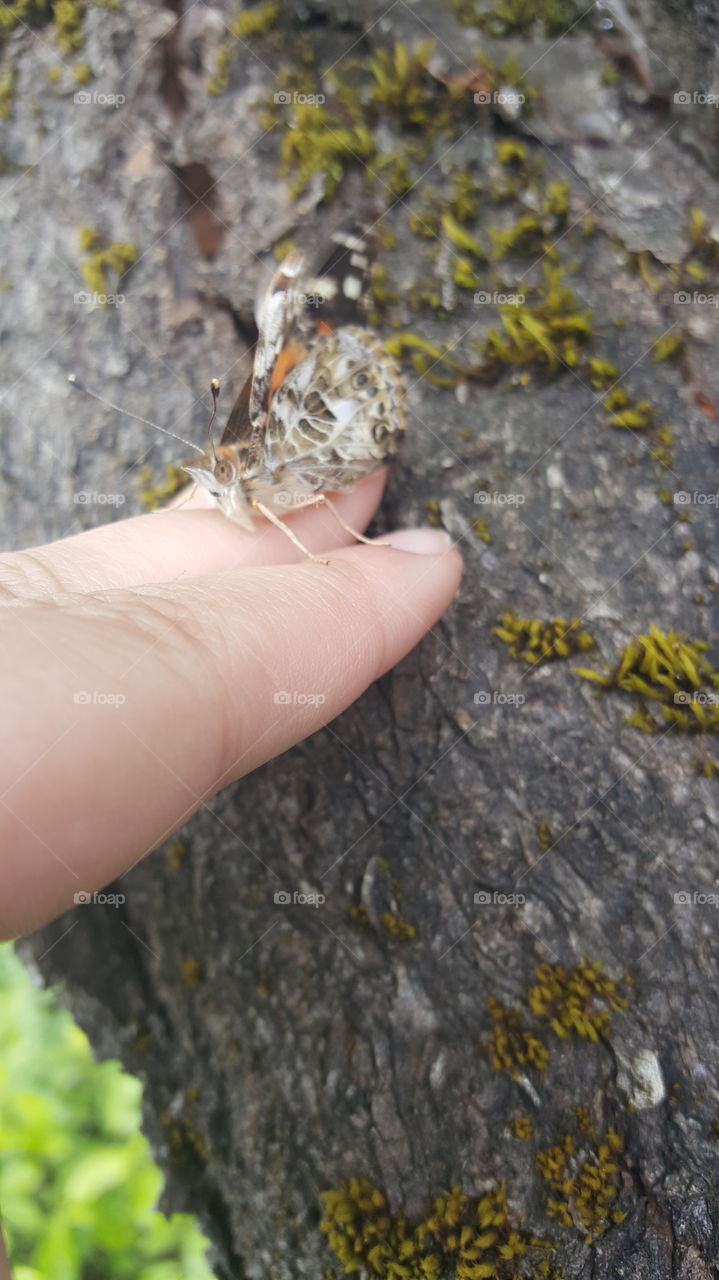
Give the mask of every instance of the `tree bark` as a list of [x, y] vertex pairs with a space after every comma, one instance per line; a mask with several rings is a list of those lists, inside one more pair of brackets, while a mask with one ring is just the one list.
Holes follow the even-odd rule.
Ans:
[[[211, 1240], [219, 1278], [290, 1280], [342, 1273], [319, 1225], [320, 1192], [366, 1177], [410, 1223], [427, 1216], [433, 1195], [455, 1185], [474, 1198], [504, 1178], [515, 1221], [557, 1244], [556, 1274], [581, 1279], [701, 1280], [717, 1274], [718, 973], [711, 906], [675, 904], [676, 892], [714, 892], [719, 782], [696, 771], [712, 747], [677, 730], [646, 736], [624, 720], [633, 703], [618, 691], [599, 695], [561, 659], [528, 670], [491, 631], [502, 613], [582, 619], [598, 644], [578, 665], [599, 667], [652, 622], [716, 643], [717, 507], [694, 502], [687, 524], [656, 490], [714, 492], [716, 480], [716, 307], [676, 304], [664, 268], [686, 254], [690, 208], [716, 216], [716, 115], [709, 106], [676, 107], [674, 92], [716, 89], [715, 11], [644, 6], [608, 37], [583, 27], [560, 39], [532, 32], [502, 40], [459, 25], [449, 5], [312, 2], [279, 15], [285, 54], [303, 33], [325, 69], [342, 57], [434, 37], [437, 75], [465, 75], [480, 44], [499, 62], [512, 51], [538, 94], [531, 116], [486, 111], [452, 152], [452, 161], [491, 174], [496, 140], [516, 136], [570, 192], [569, 229], [554, 238], [579, 306], [592, 310], [592, 353], [617, 365], [634, 402], [647, 400], [674, 432], [670, 473], [654, 459], [655, 436], [608, 429], [600, 393], [570, 367], [528, 386], [471, 382], [464, 397], [408, 374], [411, 433], [381, 513], [382, 528], [438, 517], [461, 543], [467, 567], [459, 601], [414, 654], [322, 732], [214, 799], [172, 841], [107, 890], [126, 895], [122, 907], [80, 906], [21, 945], [46, 982], [57, 982], [100, 1056], [116, 1056], [145, 1081], [145, 1124], [167, 1178], [164, 1208], [195, 1212]], [[68, 372], [182, 436], [201, 439], [209, 377], [221, 373], [227, 404], [246, 374], [254, 298], [273, 244], [286, 237], [321, 245], [366, 196], [361, 175], [351, 170], [329, 202], [316, 182], [294, 199], [278, 169], [278, 129], [266, 133], [255, 103], [273, 94], [278, 35], [234, 48], [228, 89], [212, 97], [205, 88], [235, 6], [220, 3], [177, 11], [130, 0], [117, 12], [88, 10], [82, 56], [96, 72], [89, 90], [126, 99], [117, 107], [77, 103], [71, 68], [46, 84], [58, 57], [49, 28], [15, 31], [4, 54], [16, 77], [0, 193], [6, 255], [2, 500], [5, 545], [27, 546], [106, 519], [108, 507], [74, 501], [78, 492], [122, 494], [113, 519], [138, 508], [137, 460], [182, 461], [171, 443], [66, 391]], [[573, 969], [586, 955], [617, 981], [632, 977], [629, 1003], [597, 1041], [540, 1031], [551, 1054], [545, 1072], [493, 1068], [488, 997], [532, 1020], [526, 994], [541, 963]], [[456, 346], [467, 366], [498, 314], [463, 290], [452, 311], [401, 312], [412, 287], [438, 289], [441, 266], [407, 224], [416, 191], [397, 201], [383, 219], [398, 242], [383, 252], [403, 328]], [[616, 1205], [626, 1216], [592, 1239], [547, 1214], [548, 1189], [535, 1157], [568, 1135], [594, 1149], [609, 1128], [621, 1135]], [[121, 283], [122, 305], [85, 306], [77, 228], [90, 224], [106, 241], [134, 243], [139, 260]], [[681, 363], [655, 361], [652, 345], [679, 327], [687, 333], [688, 353]], [[447, 197], [447, 140], [439, 141], [423, 194]], [[475, 503], [489, 489], [521, 495], [521, 503]], [[597, 1140], [577, 1130], [575, 1106], [587, 1107]], [[621, 82], [605, 84], [606, 57], [622, 57]], [[514, 1136], [517, 1115], [534, 1121], [530, 1140]], [[473, 521], [485, 515], [491, 543], [477, 536]], [[520, 288], [531, 257], [506, 278]], [[319, 906], [282, 897], [320, 894]], [[383, 150], [401, 144], [386, 125]], [[493, 224], [504, 219], [488, 194]]]

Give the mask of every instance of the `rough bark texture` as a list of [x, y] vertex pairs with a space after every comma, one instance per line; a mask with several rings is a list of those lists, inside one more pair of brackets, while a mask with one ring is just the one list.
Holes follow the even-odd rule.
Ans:
[[[635, 13], [634, 58], [647, 58], [655, 96], [630, 77], [608, 86], [596, 32], [487, 42], [493, 57], [516, 53], [540, 96], [526, 124], [487, 111], [457, 146], [464, 164], [490, 165], [495, 136], [522, 136], [553, 178], [570, 181], [572, 224], [591, 207], [597, 231], [567, 237], [579, 267], [570, 284], [593, 315], [597, 353], [619, 365], [634, 400], [649, 399], [676, 434], [671, 472], [662, 476], [644, 439], [606, 428], [596, 392], [570, 371], [525, 389], [471, 385], [466, 403], [409, 375], [412, 430], [380, 517], [384, 524], [423, 522], [429, 500], [465, 550], [466, 573], [459, 601], [416, 652], [325, 731], [216, 798], [183, 830], [184, 858], [156, 852], [122, 880], [123, 907], [79, 907], [22, 945], [47, 981], [57, 982], [100, 1055], [118, 1056], [146, 1082], [146, 1126], [167, 1176], [166, 1208], [194, 1210], [214, 1243], [218, 1277], [293, 1279], [338, 1271], [318, 1227], [318, 1193], [352, 1175], [367, 1176], [407, 1216], [425, 1214], [431, 1194], [455, 1183], [471, 1196], [506, 1177], [511, 1207], [537, 1233], [560, 1240], [556, 1264], [564, 1277], [700, 1280], [715, 1274], [719, 1245], [718, 1150], [711, 1126], [719, 1108], [719, 1009], [713, 908], [675, 905], [676, 891], [712, 891], [719, 819], [719, 783], [696, 775], [700, 746], [680, 731], [646, 737], [623, 721], [632, 704], [618, 693], [599, 697], [561, 660], [530, 671], [513, 661], [490, 630], [508, 604], [525, 616], [583, 615], [606, 659], [650, 622], [716, 641], [717, 507], [692, 505], [690, 525], [655, 490], [716, 490], [716, 424], [693, 393], [719, 401], [714, 306], [676, 306], [666, 285], [653, 292], [626, 257], [638, 251], [650, 272], [683, 256], [690, 207], [717, 211], [715, 110], [674, 108], [676, 88], [716, 90], [716, 6], [651, 8]], [[72, 71], [46, 85], [46, 70], [59, 60], [48, 29], [15, 31], [5, 53], [17, 76], [0, 195], [5, 251], [2, 510], [5, 545], [28, 545], [105, 519], [107, 508], [74, 502], [77, 491], [124, 494], [117, 518], [140, 506], [132, 479], [141, 459], [180, 460], [170, 443], [65, 391], [69, 371], [179, 434], [199, 437], [207, 413], [201, 399], [211, 374], [222, 376], [228, 400], [245, 373], [254, 296], [272, 245], [287, 234], [319, 244], [364, 189], [353, 172], [330, 205], [315, 187], [294, 202], [277, 170], [277, 137], [265, 135], [253, 103], [273, 92], [270, 53], [251, 43], [234, 53], [228, 91], [211, 98], [204, 87], [233, 7], [196, 5], [183, 15], [130, 0], [116, 13], [90, 8], [83, 56], [97, 73], [90, 90], [126, 96], [121, 109], [73, 104]], [[583, 955], [634, 981], [630, 1005], [599, 1044], [554, 1038], [548, 1071], [523, 1083], [493, 1069], [479, 1043], [488, 1036], [487, 996], [521, 1008], [537, 963], [574, 965]], [[571, 1108], [580, 1103], [623, 1135], [621, 1206], [628, 1216], [590, 1245], [549, 1218], [534, 1155], [572, 1129]], [[457, 25], [447, 5], [344, 3], [308, 3], [299, 17], [328, 67], [356, 42], [358, 51], [435, 35], [445, 70], [459, 74], [482, 37]], [[88, 224], [139, 249], [119, 308], [75, 305], [81, 289], [77, 227]], [[497, 320], [465, 294], [450, 315], [408, 314], [403, 326], [463, 346]], [[407, 225], [408, 196], [385, 216], [399, 243], [384, 259], [400, 292], [434, 267]], [[214, 259], [200, 254], [186, 195], [208, 181], [186, 166], [205, 165], [217, 186], [199, 235], [224, 236]], [[689, 366], [654, 361], [652, 343], [679, 323], [689, 330]], [[476, 506], [473, 494], [488, 486], [524, 496], [523, 506]], [[280, 891], [324, 894], [320, 907], [275, 902]], [[535, 1139], [518, 1141], [508, 1124], [519, 1113], [533, 1116]], [[524, 894], [525, 904], [476, 904], [475, 893]], [[474, 701], [480, 691], [525, 695], [524, 704]], [[414, 925], [414, 938], [392, 937], [384, 913]], [[493, 542], [478, 540], [471, 523], [485, 513]], [[655, 1062], [649, 1096], [638, 1087], [645, 1062]], [[538, 848], [537, 824], [549, 824], [551, 849]], [[298, 15], [281, 15], [291, 48]], [[442, 191], [445, 157], [430, 179]]]

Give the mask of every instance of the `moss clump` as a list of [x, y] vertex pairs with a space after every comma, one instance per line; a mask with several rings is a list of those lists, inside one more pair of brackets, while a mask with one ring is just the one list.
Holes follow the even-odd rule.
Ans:
[[540, 851], [545, 852], [552, 847], [555, 841], [551, 828], [546, 822], [538, 822], [536, 830], [537, 845]]
[[91, 66], [85, 62], [78, 62], [73, 69], [73, 78], [75, 82], [81, 85], [88, 84], [93, 79], [94, 73]]
[[99, 233], [92, 227], [82, 227], [79, 231], [80, 248], [91, 255], [80, 267], [84, 280], [90, 290], [99, 294], [106, 294], [108, 290], [108, 273], [114, 273], [119, 280], [137, 259], [137, 248], [128, 242], [113, 242], [104, 246]]
[[486, 365], [494, 368], [498, 377], [503, 365], [518, 366], [536, 365], [554, 374], [562, 364], [571, 368], [579, 363], [581, 346], [592, 334], [591, 312], [579, 310], [574, 293], [563, 281], [560, 267], [545, 265], [545, 284], [535, 291], [533, 300], [520, 305], [507, 305], [499, 308], [504, 332], [489, 330], [483, 350]]
[[621, 1222], [626, 1215], [616, 1207], [620, 1189], [620, 1170], [619, 1157], [623, 1150], [623, 1143], [617, 1131], [610, 1127], [597, 1146], [578, 1150], [575, 1139], [568, 1134], [556, 1145], [537, 1154], [537, 1165], [542, 1176], [556, 1194], [547, 1200], [547, 1210], [563, 1227], [582, 1231], [585, 1245], [604, 1233], [611, 1224]]
[[542, 34], [548, 37], [560, 36], [581, 25], [592, 12], [576, 5], [575, 0], [498, 0], [488, 11], [483, 3], [478, 6], [475, 0], [451, 0], [452, 8], [459, 22], [465, 25], [478, 25], [491, 36], [526, 35], [536, 26], [540, 27]]
[[390, 936], [396, 940], [410, 940], [416, 936], [416, 928], [405, 920], [400, 916], [390, 911], [380, 912], [379, 919], [381, 923]]
[[515, 1137], [522, 1140], [528, 1140], [532, 1138], [534, 1131], [533, 1121], [529, 1116], [518, 1116], [513, 1118], [511, 1125], [512, 1132]]
[[560, 1038], [565, 1039], [574, 1034], [594, 1042], [609, 1034], [610, 1012], [622, 1010], [628, 1006], [628, 999], [621, 994], [615, 981], [603, 973], [601, 963], [583, 961], [571, 970], [565, 970], [562, 965], [542, 965], [536, 971], [536, 983], [528, 990], [528, 1003], [535, 1019], [545, 1024]]
[[688, 247], [684, 256], [672, 273], [675, 285], [685, 285], [688, 289], [693, 285], [714, 281], [716, 277], [716, 270], [719, 265], [719, 238], [715, 227], [710, 224], [705, 214], [697, 208], [691, 208], [687, 231]]
[[609, 361], [595, 357], [589, 357], [586, 363], [586, 373], [591, 386], [596, 389], [607, 389], [620, 377], [617, 367]]
[[293, 198], [300, 194], [315, 175], [324, 175], [324, 196], [329, 199], [335, 194], [346, 168], [357, 162], [369, 162], [376, 156], [376, 143], [370, 130], [365, 124], [348, 121], [321, 106], [297, 104], [292, 107], [293, 120], [285, 133], [281, 145], [281, 163], [284, 173], [294, 175], [291, 190]]
[[139, 497], [145, 507], [149, 510], [155, 509], [167, 501], [188, 484], [189, 480], [187, 473], [182, 467], [172, 464], [167, 464], [165, 468], [165, 476], [163, 480], [157, 480], [153, 478], [153, 472], [151, 467], [142, 468], [137, 477], [139, 488]]
[[651, 403], [645, 400], [639, 401], [633, 403], [628, 393], [622, 388], [615, 388], [603, 401], [604, 408], [609, 412], [608, 425], [613, 428], [618, 429], [624, 428], [636, 431], [645, 431], [655, 423], [655, 411]]
[[180, 972], [181, 980], [184, 986], [191, 990], [196, 989], [199, 984], [201, 971], [200, 961], [194, 957], [186, 957], [181, 961], [180, 968]]
[[354, 1178], [321, 1195], [323, 1211], [320, 1228], [347, 1275], [360, 1273], [373, 1280], [493, 1280], [506, 1280], [520, 1274], [530, 1280], [549, 1279], [553, 1274], [547, 1255], [552, 1246], [510, 1221], [505, 1185], [500, 1184], [478, 1199], [464, 1195], [458, 1186], [433, 1198], [430, 1214], [413, 1227], [404, 1216], [392, 1214], [383, 1193], [364, 1178]]
[[492, 996], [487, 1003], [491, 1024], [490, 1040], [483, 1043], [495, 1070], [504, 1070], [515, 1080], [530, 1067], [542, 1073], [549, 1062], [550, 1054], [547, 1038], [550, 1032], [564, 1040], [574, 1035], [595, 1042], [609, 1034], [610, 1013], [624, 1009], [629, 1001], [618, 989], [617, 983], [603, 973], [601, 963], [584, 960], [568, 971], [560, 965], [541, 965], [535, 972], [535, 982], [528, 990], [526, 999], [530, 1018], [528, 1022], [520, 1010], [505, 1007]]
[[186, 848], [181, 838], [175, 837], [164, 846], [164, 852], [167, 868], [173, 872], [179, 870], [183, 865], [186, 853]]
[[220, 42], [215, 55], [215, 69], [205, 84], [208, 93], [216, 95], [228, 88], [230, 83], [230, 66], [234, 47], [238, 40], [243, 42], [261, 38], [269, 34], [277, 25], [279, 17], [279, 5], [273, 0], [266, 1], [251, 9], [240, 10], [229, 24], [227, 36]]
[[665, 335], [657, 341], [653, 348], [654, 359], [658, 362], [663, 362], [678, 359], [686, 352], [686, 341], [683, 333], [670, 333]]
[[84, 33], [82, 28], [85, 16], [85, 6], [82, 0], [54, 0], [54, 9], [55, 31], [58, 45], [62, 53], [70, 55], [76, 52], [83, 46], [85, 39]]
[[490, 1040], [484, 1044], [493, 1068], [498, 1071], [504, 1070], [516, 1081], [529, 1067], [541, 1073], [546, 1069], [550, 1056], [549, 1049], [524, 1022], [521, 1014], [518, 1010], [506, 1007], [493, 997], [488, 997], [487, 1006], [491, 1022]]
[[472, 527], [476, 537], [488, 545], [492, 543], [493, 539], [485, 517], [478, 517], [472, 521]]
[[634, 723], [650, 732], [656, 731], [662, 726], [656, 723], [645, 701], [659, 705], [664, 725], [672, 724], [689, 733], [719, 732], [719, 674], [705, 656], [708, 645], [700, 641], [690, 641], [681, 633], [670, 630], [665, 633], [652, 623], [648, 633], [637, 637], [625, 646], [613, 670], [606, 674], [585, 668], [576, 668], [577, 674], [597, 684], [603, 689], [618, 689], [637, 696], [639, 709], [627, 722]]
[[230, 24], [230, 31], [232, 35], [241, 40], [249, 40], [265, 36], [277, 25], [280, 13], [280, 7], [276, 0], [266, 0], [252, 9], [241, 9]]
[[536, 665], [544, 661], [568, 657], [575, 653], [592, 648], [595, 642], [590, 633], [582, 628], [578, 617], [568, 621], [560, 617], [548, 620], [518, 617], [510, 607], [501, 615], [500, 624], [491, 631], [508, 646], [511, 657]]
[[12, 68], [7, 68], [0, 71], [0, 120], [9, 120], [12, 116], [15, 94], [15, 76]]

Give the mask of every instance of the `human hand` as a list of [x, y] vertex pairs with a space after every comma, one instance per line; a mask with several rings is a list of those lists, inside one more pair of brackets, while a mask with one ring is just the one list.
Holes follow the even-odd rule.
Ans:
[[[279, 530], [264, 524], [248, 536], [218, 511], [204, 509], [196, 505], [128, 519], [41, 547], [0, 556], [0, 641], [3, 661], [0, 682], [4, 727], [0, 749], [0, 939], [31, 930], [72, 905], [74, 892], [101, 888], [159, 845], [216, 791], [308, 736], [337, 715], [417, 643], [451, 602], [462, 574], [460, 556], [440, 530], [405, 530], [380, 539], [393, 547], [357, 545], [320, 506], [291, 515], [287, 521], [309, 549], [330, 556], [327, 566], [306, 560]], [[346, 522], [362, 531], [379, 503], [385, 477], [377, 473], [334, 501]]]

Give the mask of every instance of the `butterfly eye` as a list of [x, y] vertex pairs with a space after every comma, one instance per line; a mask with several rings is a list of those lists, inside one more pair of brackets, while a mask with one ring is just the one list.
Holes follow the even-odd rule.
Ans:
[[233, 463], [227, 458], [219, 458], [216, 462], [214, 468], [214, 476], [218, 483], [225, 485], [229, 484], [234, 480], [236, 473], [236, 469]]
[[357, 389], [364, 388], [369, 381], [369, 375], [364, 371], [358, 371], [353, 375], [351, 380], [353, 388]]

